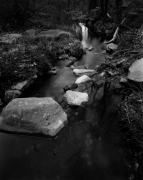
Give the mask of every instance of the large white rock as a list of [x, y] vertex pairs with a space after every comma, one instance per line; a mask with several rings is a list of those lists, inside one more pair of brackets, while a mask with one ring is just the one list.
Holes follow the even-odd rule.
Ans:
[[89, 69], [75, 69], [74, 68], [73, 73], [78, 76], [79, 75], [85, 75], [83, 74], [89, 75], [95, 72], [95, 70]]
[[91, 78], [86, 75], [82, 75], [82, 76], [76, 79], [75, 83], [78, 84], [84, 83], [92, 80], [91, 79]]
[[11, 101], [3, 110], [1, 114], [0, 123], [0, 129], [3, 130], [11, 132], [23, 133], [28, 134], [42, 134], [48, 136], [55, 136], [64, 126], [67, 121], [67, 116], [66, 114], [58, 103], [51, 98], [19, 98]]
[[81, 106], [87, 103], [88, 101], [88, 94], [87, 93], [83, 93], [75, 91], [72, 91], [70, 90], [65, 93], [63, 98], [66, 103], [71, 106]]
[[23, 36], [20, 34], [6, 34], [0, 37], [0, 42], [3, 43], [11, 44], [17, 40], [19, 38]]
[[140, 59], [136, 61], [130, 66], [129, 70], [128, 79], [139, 82], [143, 82], [143, 58]]

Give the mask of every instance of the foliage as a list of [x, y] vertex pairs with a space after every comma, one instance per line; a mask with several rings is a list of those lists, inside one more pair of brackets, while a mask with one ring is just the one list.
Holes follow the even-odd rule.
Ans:
[[4, 82], [5, 86], [4, 88], [7, 89], [12, 83], [17, 82], [27, 79], [31, 77], [36, 73], [40, 74], [41, 75], [45, 74], [51, 69], [54, 64], [59, 58], [59, 56], [66, 53], [72, 56], [79, 58], [83, 53], [83, 51], [79, 45], [79, 43], [75, 43], [74, 44], [75, 40], [73, 37], [61, 39], [59, 40], [49, 40], [42, 38], [38, 39], [34, 39], [24, 36], [18, 40], [15, 43], [11, 44], [2, 44], [0, 50], [0, 54], [2, 54], [0, 58], [0, 64], [1, 80]]
[[127, 147], [126, 148], [125, 150], [128, 152], [128, 159], [131, 163], [131, 165], [134, 171], [133, 177], [135, 178], [133, 179], [142, 179], [143, 177], [143, 132], [143, 92], [141, 91], [135, 92], [137, 91], [133, 91], [131, 90], [131, 94], [125, 98], [125, 99], [120, 105], [120, 115], [119, 120], [121, 128], [122, 136], [123, 139], [125, 143], [125, 145], [123, 148]]

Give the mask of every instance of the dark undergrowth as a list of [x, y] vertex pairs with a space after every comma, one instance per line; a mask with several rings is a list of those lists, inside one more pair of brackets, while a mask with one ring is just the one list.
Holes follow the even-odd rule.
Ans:
[[124, 101], [120, 104], [120, 109], [119, 114], [120, 114], [119, 119], [121, 130], [122, 136], [123, 142], [124, 140], [124, 145], [123, 147], [127, 153], [127, 158], [133, 171], [132, 178], [133, 180], [143, 179], [143, 93], [142, 91], [138, 92], [132, 91], [130, 95], [126, 97]]
[[4, 87], [4, 89], [7, 89], [13, 84], [20, 81], [31, 78], [34, 74], [43, 75], [47, 73], [53, 67], [55, 62], [59, 60], [59, 56], [66, 53], [70, 56], [75, 56], [73, 57], [79, 58], [83, 55], [83, 50], [81, 48], [80, 43], [72, 36], [69, 38], [65, 38], [58, 40], [52, 40], [33, 38], [33, 39], [26, 36], [21, 37], [23, 38], [18, 39], [15, 43], [9, 44], [1, 44], [0, 49], [0, 69], [1, 75], [0, 77]]

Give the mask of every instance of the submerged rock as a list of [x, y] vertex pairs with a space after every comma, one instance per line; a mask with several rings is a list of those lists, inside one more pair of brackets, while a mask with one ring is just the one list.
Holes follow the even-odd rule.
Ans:
[[0, 129], [5, 131], [21, 133], [28, 134], [40, 134], [48, 136], [55, 136], [64, 126], [66, 122], [67, 124], [67, 116], [66, 114], [58, 103], [51, 98], [18, 98], [20, 99], [15, 99], [13, 100], [3, 109], [0, 120]]
[[84, 82], [91, 81], [91, 78], [86, 75], [82, 75], [81, 77], [77, 78], [78, 79], [74, 82], [77, 84], [86, 83]]
[[140, 59], [136, 61], [130, 66], [129, 70], [128, 79], [138, 82], [143, 82], [143, 58]]
[[87, 93], [83, 93], [75, 91], [72, 91], [70, 90], [66, 92], [63, 98], [63, 99], [68, 105], [73, 106], [81, 106], [87, 103], [88, 101], [88, 94]]

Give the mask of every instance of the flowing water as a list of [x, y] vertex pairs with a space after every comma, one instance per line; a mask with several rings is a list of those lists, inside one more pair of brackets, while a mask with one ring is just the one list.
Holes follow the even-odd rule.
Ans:
[[[125, 153], [122, 148], [122, 142], [120, 137], [120, 133], [116, 117], [116, 113], [118, 106], [118, 104], [121, 100], [121, 95], [113, 92], [108, 94], [108, 96], [104, 96], [103, 93], [104, 87], [101, 87], [97, 92], [93, 101], [85, 108], [81, 107], [75, 109], [69, 108], [65, 111], [68, 115], [68, 124], [62, 132], [54, 139], [38, 137], [32, 137], [19, 135], [0, 133], [0, 180], [95, 180], [129, 180], [130, 170], [127, 165], [127, 162], [125, 158]], [[37, 80], [26, 94], [26, 96], [47, 97], [52, 97], [60, 103], [63, 93], [63, 86], [73, 83], [76, 78], [71, 69], [63, 66], [64, 67], [59, 68], [57, 74], [47, 78]], [[89, 39], [87, 29], [82, 25], [83, 40], [82, 42], [84, 46], [94, 46], [97, 51], [89, 52], [81, 59], [80, 64], [84, 63], [88, 61], [90, 65], [98, 65], [104, 61], [104, 56], [101, 49], [96, 45], [100, 45], [97, 39]]]

